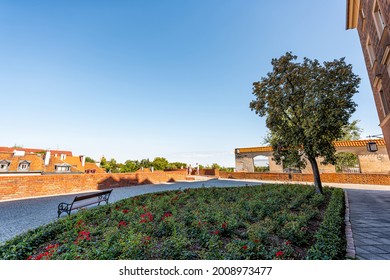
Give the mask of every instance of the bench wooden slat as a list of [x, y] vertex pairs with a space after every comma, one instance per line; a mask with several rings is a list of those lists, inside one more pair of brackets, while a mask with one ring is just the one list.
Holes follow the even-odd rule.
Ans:
[[111, 193], [111, 189], [110, 191], [104, 191], [96, 193], [89, 194], [80, 196], [76, 196], [74, 200], [74, 202], [82, 200], [84, 200], [95, 197], [104, 195], [110, 193]]

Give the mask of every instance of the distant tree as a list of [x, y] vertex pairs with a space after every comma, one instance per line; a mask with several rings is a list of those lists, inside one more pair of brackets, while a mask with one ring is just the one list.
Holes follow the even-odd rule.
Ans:
[[[354, 167], [358, 166], [358, 159], [357, 155], [349, 152], [342, 152], [336, 154], [336, 160], [335, 167], [337, 172], [342, 172], [345, 167]], [[357, 124], [361, 121], [359, 120], [355, 120], [342, 127], [343, 134], [340, 140], [349, 141], [353, 140], [357, 140], [361, 138], [361, 133], [363, 130]]]
[[96, 163], [96, 161], [90, 157], [87, 156], [85, 159], [85, 162], [92, 163]]
[[352, 99], [360, 82], [360, 78], [352, 72], [352, 66], [346, 63], [344, 58], [320, 64], [317, 60], [311, 60], [305, 57], [302, 63], [296, 62], [297, 57], [290, 52], [277, 59], [272, 59], [273, 71], [269, 73], [258, 82], [253, 83], [253, 92], [255, 99], [250, 104], [250, 108], [262, 117], [266, 117], [266, 125], [270, 131], [269, 141], [273, 148], [273, 158], [279, 165], [283, 162], [294, 165], [299, 168], [305, 167], [308, 161], [311, 165], [313, 172], [315, 189], [317, 193], [322, 193], [322, 187], [319, 170], [316, 159], [320, 157], [324, 158], [323, 164], [330, 163], [334, 164], [336, 160], [333, 142], [343, 136], [342, 128], [348, 124], [349, 119], [357, 105]]
[[137, 161], [127, 160], [122, 166], [120, 170], [121, 173], [125, 173], [134, 172], [140, 169], [140, 165], [139, 161]]
[[353, 121], [342, 127], [342, 132], [343, 134], [340, 140], [357, 140], [361, 138], [361, 133], [363, 130], [358, 126], [358, 122], [359, 124], [360, 120], [353, 120]]
[[265, 166], [254, 166], [254, 171], [256, 172], [260, 172], [264, 173], [265, 172], [269, 172], [270, 170], [269, 165]]
[[152, 165], [152, 161], [151, 163], [149, 159], [142, 159], [140, 162], [140, 166], [138, 167], [142, 168], [140, 167], [146, 168], [150, 168]]
[[120, 164], [118, 164], [114, 158], [110, 159], [110, 161], [107, 161], [105, 157], [103, 156], [100, 161], [100, 167], [105, 169], [107, 173], [108, 172], [115, 173], [119, 173], [120, 171]]
[[167, 159], [163, 157], [156, 157], [151, 164], [151, 166], [153, 166], [155, 170], [162, 170], [166, 169], [169, 163]]
[[108, 171], [109, 173], [109, 167], [106, 159], [103, 155], [100, 160], [100, 167], [105, 169], [107, 173]]
[[221, 166], [216, 163], [214, 163], [211, 165], [211, 169], [221, 169]]
[[358, 162], [358, 158], [356, 154], [348, 152], [342, 152], [336, 154], [336, 165], [335, 163], [336, 172], [343, 172], [343, 169], [346, 167], [357, 167], [359, 163]]
[[166, 168], [171, 169], [177, 169], [186, 168], [187, 164], [182, 162], [173, 162], [168, 164], [170, 165]]
[[108, 162], [109, 170], [112, 173], [119, 173], [120, 171], [120, 164], [118, 164], [116, 160], [113, 158]]

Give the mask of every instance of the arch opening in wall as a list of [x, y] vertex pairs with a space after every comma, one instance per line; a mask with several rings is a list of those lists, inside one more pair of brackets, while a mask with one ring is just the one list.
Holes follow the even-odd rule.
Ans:
[[335, 168], [337, 173], [361, 173], [358, 157], [356, 154], [349, 152], [341, 152], [336, 154], [336, 161]]
[[253, 158], [254, 168], [254, 172], [268, 172], [270, 171], [269, 160], [267, 156], [257, 156]]

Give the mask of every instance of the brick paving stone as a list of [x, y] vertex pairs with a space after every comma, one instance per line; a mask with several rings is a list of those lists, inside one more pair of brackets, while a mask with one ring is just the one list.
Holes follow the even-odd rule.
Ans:
[[363, 254], [358, 254], [355, 256], [359, 259], [364, 260], [383, 260], [387, 259], [381, 256], [382, 255], [367, 253], [361, 253]]
[[358, 247], [362, 248], [361, 249], [367, 252], [377, 254], [383, 254], [387, 253], [386, 250], [383, 250], [378, 247], [378, 245], [362, 245]]
[[390, 190], [384, 190], [380, 191], [374, 190], [359, 190], [347, 189], [350, 215], [350, 220], [353, 236], [356, 252], [356, 257], [360, 259], [375, 260], [390, 259], [389, 242], [390, 244], [390, 218], [388, 208], [389, 210]]

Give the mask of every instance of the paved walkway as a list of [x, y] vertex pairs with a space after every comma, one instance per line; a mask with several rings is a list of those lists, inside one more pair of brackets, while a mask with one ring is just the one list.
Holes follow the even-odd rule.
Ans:
[[349, 201], [350, 213], [350, 219], [352, 230], [352, 234], [355, 246], [356, 258], [368, 260], [390, 260], [390, 190], [365, 190], [349, 189], [347, 192]]
[[[52, 222], [57, 220], [57, 207], [60, 202], [71, 202], [75, 196], [75, 194], [64, 195], [45, 197], [0, 202], [0, 244], [7, 240], [12, 238], [24, 232]], [[196, 181], [190, 181], [162, 184], [133, 186], [129, 187], [115, 188], [110, 196], [110, 203], [126, 198], [135, 196], [147, 193], [190, 188], [221, 186], [233, 186], [258, 185], [259, 181], [255, 182], [248, 180], [223, 180], [211, 179], [203, 180], [205, 179], [197, 176]]]
[[[390, 186], [368, 185], [334, 184], [323, 183], [325, 185], [342, 188], [346, 191], [349, 203], [350, 220], [352, 229], [352, 236], [357, 259], [374, 260], [390, 260]], [[60, 202], [70, 202], [74, 198], [75, 194], [66, 195], [9, 201], [0, 202], [0, 244], [9, 239], [28, 230], [47, 224], [57, 219], [56, 209]], [[217, 179], [207, 180], [201, 177], [197, 177], [195, 181], [180, 182], [167, 184], [144, 185], [120, 188], [114, 189], [110, 197], [111, 203], [122, 199], [139, 195], [146, 193], [180, 189], [219, 186], [234, 186], [257, 185], [266, 181], [246, 180]]]

